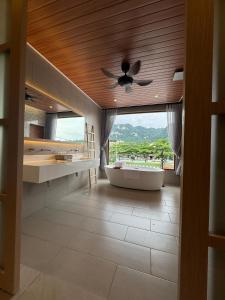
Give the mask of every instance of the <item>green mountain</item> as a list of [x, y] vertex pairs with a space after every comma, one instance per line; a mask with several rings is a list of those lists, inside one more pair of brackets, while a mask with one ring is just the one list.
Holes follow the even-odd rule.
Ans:
[[152, 142], [159, 139], [163, 139], [168, 137], [167, 128], [148, 128], [140, 126], [133, 126], [129, 124], [121, 124], [119, 125], [117, 124], [113, 126], [113, 129], [110, 136], [110, 140], [113, 141], [135, 142], [143, 142], [145, 141]]

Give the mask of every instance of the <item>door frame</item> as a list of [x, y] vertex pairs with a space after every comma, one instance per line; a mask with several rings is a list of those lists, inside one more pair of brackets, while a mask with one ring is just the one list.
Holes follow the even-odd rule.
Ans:
[[3, 204], [3, 230], [4, 228], [3, 268], [0, 272], [0, 298], [3, 299], [9, 294], [14, 294], [19, 290], [20, 274], [20, 266], [21, 212], [22, 181], [23, 161], [23, 153], [24, 109], [25, 73], [26, 26], [27, 4], [27, 0], [8, 0], [9, 4], [9, 14], [7, 19], [8, 35], [8, 40], [0, 46], [0, 53], [8, 53], [9, 65], [9, 73], [7, 87], [7, 94], [5, 97], [5, 102], [7, 106], [7, 110], [5, 118], [0, 120], [0, 125], [4, 127], [6, 140], [6, 147], [4, 163], [4, 173], [6, 180], [4, 191], [0, 195], [0, 200]]
[[213, 51], [213, 24], [214, 16], [212, 0], [186, 0], [186, 31], [185, 81], [184, 104], [183, 149], [183, 173], [181, 179], [181, 232], [180, 249], [179, 300], [207, 300], [207, 294], [208, 254], [209, 238], [209, 209], [210, 187], [210, 160], [211, 138], [211, 116], [212, 94], [212, 73]]

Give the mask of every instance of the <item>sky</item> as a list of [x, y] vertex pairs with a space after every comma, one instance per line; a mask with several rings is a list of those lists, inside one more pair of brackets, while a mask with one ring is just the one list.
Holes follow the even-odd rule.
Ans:
[[80, 141], [84, 140], [85, 124], [85, 118], [83, 117], [79, 117], [73, 118], [75, 117], [71, 118], [61, 118], [57, 119], [56, 139], [58, 140], [71, 141]]
[[163, 128], [167, 127], [167, 116], [166, 112], [159, 112], [161, 113], [156, 112], [158, 113], [148, 113], [134, 114], [118, 115], [116, 118], [115, 124], [130, 124], [134, 126], [142, 126], [146, 128]]

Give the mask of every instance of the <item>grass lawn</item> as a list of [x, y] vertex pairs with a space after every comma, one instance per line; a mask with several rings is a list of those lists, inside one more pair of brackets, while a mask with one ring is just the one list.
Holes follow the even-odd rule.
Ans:
[[[139, 161], [137, 160], [133, 161], [129, 160], [126, 160], [124, 161], [127, 166], [145, 167], [147, 167], [161, 168], [161, 162], [159, 161], [146, 161], [148, 162], [143, 161]], [[174, 169], [173, 162], [166, 162], [168, 163], [164, 163], [164, 168], [167, 169]], [[115, 161], [110, 161], [110, 165], [111, 164], [115, 163]]]

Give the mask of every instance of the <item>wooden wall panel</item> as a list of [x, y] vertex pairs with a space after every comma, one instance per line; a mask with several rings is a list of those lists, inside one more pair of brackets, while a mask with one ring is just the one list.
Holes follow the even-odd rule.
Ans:
[[[184, 63], [184, 0], [130, 0], [126, 1], [118, 0], [76, 0], [66, 1], [60, 0], [54, 1], [30, 0], [28, 8], [28, 42], [35, 48], [102, 107], [147, 105], [156, 103], [177, 102], [183, 94], [183, 82], [172, 82], [175, 69], [183, 67]], [[117, 74], [121, 74], [120, 64], [124, 57], [128, 57], [132, 63], [139, 59], [142, 59], [142, 70], [136, 79], [153, 79], [153, 84], [149, 86], [140, 88], [135, 85], [132, 94], [126, 94], [123, 88], [118, 87], [114, 90], [107, 89], [114, 81], [104, 77], [100, 70], [101, 67], [107, 68]], [[117, 102], [113, 102], [116, 97]]]

